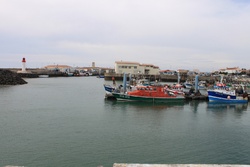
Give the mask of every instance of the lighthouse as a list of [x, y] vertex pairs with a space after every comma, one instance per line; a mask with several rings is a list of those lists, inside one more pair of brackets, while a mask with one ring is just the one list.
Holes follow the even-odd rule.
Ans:
[[19, 73], [31, 73], [31, 72], [26, 70], [26, 60], [24, 57], [22, 60], [22, 69], [16, 72]]
[[24, 57], [22, 60], [22, 73], [26, 73], [26, 59]]

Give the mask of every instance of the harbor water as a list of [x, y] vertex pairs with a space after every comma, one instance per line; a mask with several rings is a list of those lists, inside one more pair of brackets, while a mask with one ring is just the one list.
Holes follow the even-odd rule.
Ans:
[[14, 86], [0, 86], [0, 167], [9, 165], [31, 167], [112, 167], [114, 163], [172, 164], [250, 164], [250, 111], [249, 104], [216, 104], [205, 101], [186, 101], [178, 103], [161, 103], [121, 102], [104, 100], [105, 92], [103, 86], [105, 80], [94, 77], [62, 77], [60, 78], [43, 78], [25, 79], [29, 84]]

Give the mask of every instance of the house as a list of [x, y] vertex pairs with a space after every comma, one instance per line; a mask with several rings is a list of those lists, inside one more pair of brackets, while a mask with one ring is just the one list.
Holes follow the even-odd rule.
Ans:
[[181, 75], [186, 75], [184, 76], [188, 75], [189, 70], [182, 69], [178, 69], [177, 72]]
[[120, 61], [116, 61], [115, 64], [115, 73], [118, 74], [128, 73], [133, 74], [139, 74], [154, 75], [158, 75], [159, 73], [159, 67], [152, 64], [141, 64], [137, 62]]
[[161, 69], [160, 74], [165, 75], [177, 75], [177, 72], [173, 70], [162, 70]]
[[222, 69], [219, 70], [220, 73], [231, 74], [236, 74], [241, 73], [242, 70], [238, 67], [234, 67], [230, 68], [226, 67], [228, 68]]
[[66, 65], [48, 65], [44, 67], [46, 69], [52, 71], [69, 72], [74, 72], [75, 69], [73, 67]]
[[226, 68], [226, 70], [225, 71], [229, 74], [237, 74], [241, 72], [241, 69], [238, 67], [234, 67], [232, 68]]
[[143, 75], [144, 74], [149, 75], [158, 75], [160, 70], [159, 71], [159, 67], [152, 64], [141, 64], [140, 66], [143, 72], [144, 71]]
[[221, 73], [225, 74], [226, 73], [226, 69], [219, 69], [218, 72], [219, 74], [223, 74]]
[[187, 74], [189, 76], [194, 76], [198, 74], [197, 72], [193, 71], [188, 71]]

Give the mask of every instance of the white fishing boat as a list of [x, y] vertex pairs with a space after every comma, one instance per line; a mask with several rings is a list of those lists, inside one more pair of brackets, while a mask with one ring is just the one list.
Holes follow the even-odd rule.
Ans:
[[50, 76], [48, 75], [38, 75], [39, 78], [48, 78]]

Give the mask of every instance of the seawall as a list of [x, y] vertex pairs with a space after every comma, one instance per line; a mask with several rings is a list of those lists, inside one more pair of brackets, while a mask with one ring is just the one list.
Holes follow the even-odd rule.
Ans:
[[[34, 68], [27, 68], [28, 73], [19, 73], [17, 74], [19, 75], [23, 78], [36, 78], [40, 76], [38, 75], [49, 75], [49, 77], [62, 77], [69, 76], [64, 73], [59, 71], [53, 71], [44, 69]], [[22, 69], [18, 68], [7, 68], [5, 69], [1, 69], [4, 70], [8, 70], [14, 72], [12, 73], [17, 73], [17, 71], [19, 71]]]

